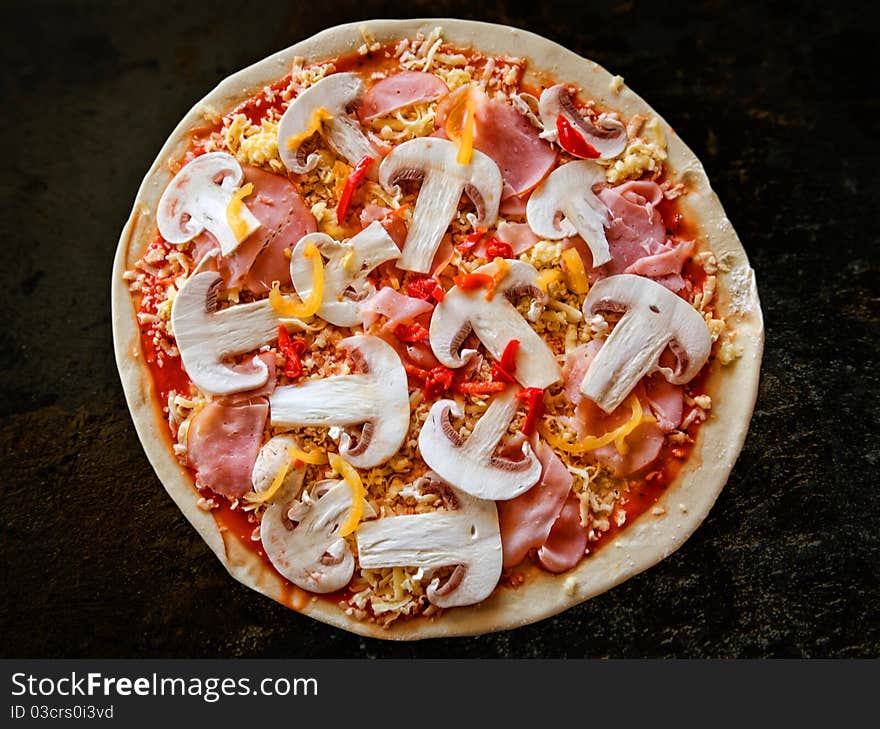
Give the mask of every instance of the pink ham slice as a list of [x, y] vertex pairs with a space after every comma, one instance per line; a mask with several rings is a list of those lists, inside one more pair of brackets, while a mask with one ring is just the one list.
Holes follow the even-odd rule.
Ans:
[[579, 501], [573, 494], [565, 502], [558, 518], [553, 525], [547, 540], [538, 551], [537, 555], [540, 565], [545, 569], [554, 573], [560, 573], [568, 570], [575, 566], [584, 555], [588, 541], [588, 530], [581, 525]]
[[417, 103], [435, 100], [449, 93], [448, 87], [442, 80], [430, 73], [409, 71], [404, 71], [380, 80], [367, 91], [359, 110], [360, 117], [366, 121]]
[[532, 231], [530, 227], [527, 223], [514, 223], [503, 221], [498, 226], [495, 235], [497, 239], [510, 245], [515, 256], [517, 256], [529, 250], [537, 243], [539, 239]]
[[684, 386], [669, 383], [662, 374], [656, 373], [647, 377], [643, 381], [645, 388], [646, 397], [661, 429], [665, 432], [670, 432], [679, 426], [682, 422], [684, 401]]
[[433, 311], [433, 304], [417, 298], [404, 295], [387, 286], [385, 286], [362, 302], [360, 309], [365, 327], [370, 327], [377, 319], [379, 315], [389, 318], [383, 329], [390, 332], [399, 324], [411, 322], [417, 317]]
[[562, 370], [562, 374], [565, 394], [572, 404], [577, 405], [585, 398], [580, 391], [580, 386], [593, 360], [603, 345], [604, 340], [594, 339], [579, 346], [568, 354]]
[[502, 545], [504, 567], [515, 566], [523, 560], [530, 549], [539, 548], [545, 543], [571, 489], [573, 478], [559, 458], [547, 444], [539, 440], [536, 449], [536, 454], [543, 465], [541, 478], [535, 486], [514, 499], [497, 502]]
[[[316, 221], [300, 196], [295, 185], [285, 177], [251, 167], [243, 167], [244, 183], [253, 183], [254, 191], [244, 201], [262, 225], [229, 255], [220, 259], [218, 267], [226, 288], [244, 287], [259, 295], [267, 292], [275, 279], [283, 285], [290, 284], [289, 261], [284, 254], [284, 248], [293, 248], [302, 236], [317, 230]], [[202, 234], [195, 239], [194, 258], [199, 261], [205, 253], [218, 248], [216, 241], [208, 234]]]
[[[538, 129], [509, 103], [499, 99], [490, 99], [485, 92], [473, 90], [476, 102], [474, 148], [491, 157], [497, 164], [504, 180], [503, 200], [511, 199], [515, 196], [522, 196], [538, 185], [555, 165], [557, 154], [550, 144], [540, 138]], [[448, 111], [467, 87], [463, 87], [449, 95], [439, 104], [435, 123], [439, 129], [432, 136], [445, 137], [444, 127]], [[519, 209], [520, 205], [513, 205], [513, 209]]]
[[214, 401], [194, 416], [187, 435], [189, 466], [196, 470], [196, 486], [209, 489], [215, 493], [231, 498], [241, 497], [252, 488], [251, 473], [260, 447], [269, 409], [267, 401], [261, 398], [257, 403], [229, 404], [221, 400]]
[[612, 216], [612, 221], [606, 232], [612, 260], [601, 268], [605, 276], [621, 273], [639, 259], [662, 251], [666, 236], [665, 226], [661, 215], [654, 208], [662, 199], [662, 192], [656, 183], [641, 181], [625, 183], [614, 188], [607, 188], [599, 191], [598, 196], [610, 211]]

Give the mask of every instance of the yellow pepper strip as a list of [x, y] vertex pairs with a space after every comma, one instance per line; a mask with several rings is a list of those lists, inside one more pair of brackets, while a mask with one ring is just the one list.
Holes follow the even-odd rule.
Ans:
[[326, 454], [317, 450], [311, 451], [305, 451], [295, 447], [291, 447], [290, 452], [292, 458], [296, 461], [300, 461], [306, 464], [319, 465], [328, 463], [328, 458]]
[[234, 192], [226, 210], [227, 221], [233, 233], [238, 241], [242, 241], [247, 234], [248, 230], [247, 223], [241, 215], [243, 204], [243, 199], [253, 193], [253, 183], [247, 183], [235, 192]]
[[567, 286], [574, 294], [586, 294], [589, 290], [589, 286], [583, 262], [578, 252], [573, 248], [569, 248], [562, 252], [562, 261], [565, 272]]
[[475, 102], [472, 95], [468, 93], [465, 109], [465, 115], [462, 128], [461, 140], [456, 159], [457, 163], [461, 165], [469, 165], [472, 157], [475, 128]]
[[507, 275], [509, 271], [509, 263], [504, 259], [500, 257], [496, 257], [493, 261], [496, 267], [496, 271], [493, 277], [493, 284], [488, 290], [485, 296], [486, 300], [492, 300], [494, 296], [495, 290], [498, 285]]
[[264, 491], [260, 493], [249, 493], [245, 495], [245, 500], [251, 504], [261, 504], [271, 499], [277, 492], [283, 483], [294, 460], [294, 456], [293, 452], [298, 449], [290, 448], [288, 451], [289, 458], [276, 475], [269, 487]]
[[613, 442], [619, 453], [623, 456], [629, 449], [624, 439], [643, 423], [655, 421], [653, 417], [645, 415], [640, 401], [637, 396], [633, 395], [629, 399], [628, 404], [632, 410], [632, 414], [629, 420], [617, 428], [601, 436], [587, 436], [578, 443], [569, 443], [555, 434], [542, 424], [539, 429], [545, 440], [553, 447], [575, 455], [582, 454], [600, 448]]
[[354, 532], [357, 528], [363, 515], [363, 508], [365, 493], [362, 481], [357, 471], [338, 454], [328, 454], [330, 464], [334, 471], [343, 477], [351, 490], [352, 504], [347, 520], [339, 527], [339, 536], [344, 537]]
[[547, 292], [548, 288], [551, 283], [560, 279], [562, 275], [558, 269], [548, 269], [541, 271], [537, 278], [537, 284], [545, 294]]
[[321, 131], [323, 122], [333, 118], [326, 108], [322, 107], [318, 107], [313, 112], [306, 130], [287, 139], [287, 148], [292, 151], [296, 149], [307, 139], [317, 132]]
[[324, 279], [324, 264], [320, 252], [313, 243], [307, 243], [302, 254], [307, 258], [312, 260], [312, 291], [305, 300], [294, 301], [280, 293], [279, 283], [274, 281], [269, 296], [270, 304], [280, 315], [286, 317], [305, 318], [315, 315], [320, 308], [323, 299]]

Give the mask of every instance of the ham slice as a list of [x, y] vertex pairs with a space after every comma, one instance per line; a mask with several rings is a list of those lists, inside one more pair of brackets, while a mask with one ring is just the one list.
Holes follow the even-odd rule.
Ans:
[[503, 554], [503, 567], [511, 567], [517, 565], [523, 560], [530, 549], [541, 547], [547, 540], [571, 489], [573, 478], [559, 458], [547, 444], [539, 440], [535, 451], [542, 465], [542, 474], [538, 483], [526, 492], [511, 500], [497, 502]]
[[367, 204], [362, 211], [360, 217], [362, 228], [366, 228], [371, 223], [378, 220], [382, 226], [397, 246], [401, 251], [407, 236], [407, 228], [406, 223], [399, 215], [393, 215], [393, 209], [372, 204]]
[[580, 386], [593, 360], [603, 345], [604, 340], [594, 339], [584, 344], [580, 345], [568, 354], [562, 370], [562, 374], [565, 394], [572, 404], [577, 405], [585, 398], [580, 391]]
[[268, 371], [268, 378], [266, 384], [255, 390], [247, 391], [239, 394], [251, 398], [272, 395], [276, 386], [276, 356], [274, 351], [260, 353], [257, 357], [266, 364]]
[[566, 500], [559, 516], [553, 525], [547, 540], [537, 553], [538, 561], [543, 568], [554, 573], [561, 573], [575, 566], [584, 555], [588, 541], [588, 530], [581, 525], [579, 501], [575, 496], [571, 495]]
[[666, 237], [666, 229], [661, 215], [655, 210], [655, 206], [662, 200], [662, 191], [657, 184], [652, 182], [639, 181], [625, 183], [614, 188], [607, 188], [600, 191], [598, 196], [610, 211], [612, 216], [611, 225], [605, 230], [612, 259], [601, 268], [604, 275], [612, 275], [622, 273], [639, 259], [659, 253], [663, 251]]
[[511, 246], [514, 255], [517, 256], [529, 250], [538, 242], [539, 238], [533, 232], [527, 223], [514, 223], [503, 221], [498, 224], [495, 236], [498, 240], [506, 243]]
[[196, 470], [196, 486], [230, 498], [239, 498], [252, 489], [251, 474], [262, 441], [263, 431], [269, 412], [268, 402], [261, 397], [256, 403], [230, 404], [221, 400], [212, 402], [194, 416], [187, 435], [188, 453], [188, 465]]
[[[492, 158], [498, 166], [504, 182], [502, 201], [523, 195], [538, 185], [554, 167], [558, 155], [553, 147], [539, 136], [539, 130], [522, 114], [509, 103], [500, 99], [492, 99], [484, 92], [471, 88], [476, 103], [474, 147]], [[461, 87], [441, 101], [438, 106], [435, 124], [439, 127], [433, 136], [446, 138], [444, 127], [448, 113], [469, 87]], [[519, 205], [514, 204], [512, 209], [519, 209]]]
[[416, 317], [433, 311], [433, 305], [427, 301], [402, 294], [387, 286], [384, 286], [361, 303], [360, 309], [365, 327], [370, 327], [377, 319], [379, 315], [385, 316], [389, 319], [383, 327], [386, 331], [392, 331], [398, 324], [412, 322]]
[[[284, 248], [293, 248], [302, 236], [317, 230], [316, 221], [300, 196], [295, 185], [285, 177], [251, 167], [244, 167], [244, 184], [250, 182], [255, 186], [252, 194], [245, 199], [245, 203], [262, 225], [229, 255], [219, 259], [219, 269], [226, 288], [236, 288], [242, 286], [259, 295], [268, 291], [272, 281], [277, 280], [283, 285], [290, 284], [289, 261], [284, 254]], [[205, 253], [220, 247], [210, 234], [204, 233], [195, 239], [194, 258], [199, 261]]]
[[360, 117], [366, 121], [417, 103], [435, 100], [450, 93], [448, 87], [442, 80], [430, 73], [410, 71], [404, 71], [380, 80], [367, 91], [359, 110]]
[[669, 432], [678, 427], [682, 423], [684, 400], [684, 386], [669, 383], [662, 374], [656, 373], [647, 377], [643, 381], [647, 400], [658, 422], [659, 427], [665, 432]]

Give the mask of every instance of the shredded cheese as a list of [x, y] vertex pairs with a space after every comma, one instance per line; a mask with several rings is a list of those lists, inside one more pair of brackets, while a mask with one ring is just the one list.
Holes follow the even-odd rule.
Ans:
[[365, 491], [362, 480], [356, 469], [349, 464], [338, 454], [328, 453], [329, 462], [334, 471], [341, 475], [351, 490], [352, 496], [352, 505], [347, 519], [339, 528], [339, 536], [344, 537], [355, 532], [363, 515]]
[[323, 299], [324, 277], [324, 264], [320, 252], [313, 243], [307, 243], [302, 254], [307, 258], [312, 260], [312, 290], [306, 299], [299, 301], [293, 301], [281, 294], [278, 281], [274, 281], [269, 296], [270, 305], [281, 315], [287, 317], [304, 318], [312, 316], [319, 310]]
[[332, 119], [332, 114], [324, 107], [318, 107], [313, 112], [306, 129], [299, 134], [289, 137], [286, 142], [288, 150], [295, 150], [306, 140], [316, 133], [321, 131], [323, 122]]
[[247, 223], [241, 214], [243, 206], [243, 199], [252, 194], [254, 188], [253, 183], [248, 183], [234, 192], [226, 210], [227, 221], [236, 239], [240, 242], [245, 238], [248, 232], [248, 227]]
[[582, 454], [600, 448], [613, 442], [617, 450], [622, 456], [628, 452], [628, 446], [624, 439], [643, 423], [655, 421], [653, 417], [645, 415], [640, 401], [637, 396], [633, 395], [629, 399], [628, 404], [632, 411], [630, 419], [619, 427], [600, 436], [588, 436], [584, 438], [577, 444], [570, 443], [556, 435], [545, 426], [541, 426], [540, 430], [542, 435], [549, 444], [554, 447], [574, 455]]

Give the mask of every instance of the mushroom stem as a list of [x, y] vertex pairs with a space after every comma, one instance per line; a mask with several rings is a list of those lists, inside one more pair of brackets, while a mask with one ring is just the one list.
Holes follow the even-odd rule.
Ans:
[[429, 171], [425, 176], [419, 192], [410, 227], [399, 263], [401, 269], [423, 273], [428, 273], [441, 240], [457, 210], [464, 187], [464, 182], [459, 182], [441, 175], [436, 175]]

